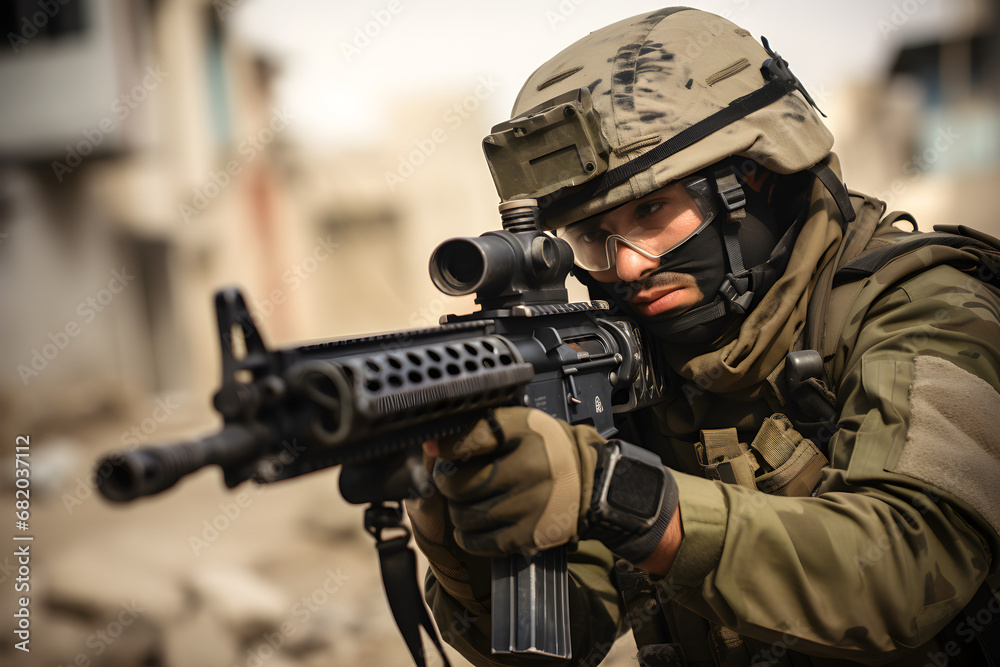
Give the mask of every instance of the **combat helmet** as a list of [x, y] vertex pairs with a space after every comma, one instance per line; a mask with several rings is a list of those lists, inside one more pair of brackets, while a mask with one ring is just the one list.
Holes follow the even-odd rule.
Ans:
[[[726, 280], [712, 302], [658, 326], [665, 333], [697, 327], [728, 314], [743, 315], [766, 285], [749, 285], [753, 268], [760, 284], [763, 272], [743, 263], [747, 234], [736, 234], [740, 221], [753, 220], [754, 209], [740, 183], [739, 164], [760, 165], [773, 174], [786, 175], [811, 170], [833, 193], [846, 219], [854, 219], [845, 186], [823, 162], [834, 142], [823, 122], [815, 103], [781, 57], [771, 50], [765, 38], [759, 44], [748, 31], [715, 14], [678, 6], [628, 18], [591, 33], [547, 61], [530, 76], [516, 98], [511, 119], [495, 126], [482, 144], [501, 200], [537, 199], [540, 209], [540, 226], [545, 230], [557, 230], [634, 200], [681, 179], [700, 173], [708, 175], [722, 218], [735, 225], [716, 225], [727, 260]], [[595, 289], [584, 273], [580, 279]]]

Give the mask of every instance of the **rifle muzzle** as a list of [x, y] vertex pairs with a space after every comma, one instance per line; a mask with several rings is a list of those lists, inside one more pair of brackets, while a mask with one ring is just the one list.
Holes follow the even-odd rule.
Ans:
[[214, 435], [191, 442], [143, 448], [128, 452], [114, 452], [101, 459], [98, 463], [96, 473], [98, 490], [109, 500], [117, 502], [127, 502], [143, 496], [153, 495], [171, 487], [181, 478], [209, 464], [226, 464], [252, 458], [259, 445], [257, 435], [249, 429], [238, 426], [230, 426]]

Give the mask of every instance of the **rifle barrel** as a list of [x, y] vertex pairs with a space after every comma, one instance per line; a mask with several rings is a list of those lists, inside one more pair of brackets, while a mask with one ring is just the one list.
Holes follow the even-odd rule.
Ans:
[[213, 463], [222, 465], [251, 458], [260, 447], [259, 434], [248, 428], [238, 425], [230, 425], [217, 433], [201, 439], [181, 443], [142, 448], [126, 452], [114, 452], [104, 457], [97, 464], [97, 487], [104, 497], [114, 502], [126, 502], [139, 497], [155, 494], [172, 486], [183, 477]]

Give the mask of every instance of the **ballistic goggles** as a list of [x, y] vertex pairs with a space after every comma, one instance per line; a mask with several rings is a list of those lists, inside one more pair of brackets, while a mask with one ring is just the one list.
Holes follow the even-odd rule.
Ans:
[[[613, 233], [605, 219], [606, 212], [556, 230], [554, 235], [568, 242], [574, 253], [575, 263], [584, 270], [597, 273], [614, 268], [620, 244], [650, 259], [658, 259], [680, 247], [707, 227], [718, 213], [718, 206], [709, 181], [702, 176], [680, 180], [681, 188], [664, 187], [662, 197], [654, 195], [630, 211], [626, 219], [620, 216], [615, 220], [619, 228]], [[680, 218], [693, 209], [701, 219], [693, 230], [688, 220], [681, 222]]]

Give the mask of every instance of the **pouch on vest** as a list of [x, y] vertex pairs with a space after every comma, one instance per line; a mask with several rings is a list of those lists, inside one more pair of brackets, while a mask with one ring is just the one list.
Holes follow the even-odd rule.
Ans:
[[695, 445], [699, 460], [706, 477], [780, 496], [809, 496], [818, 485], [823, 471], [830, 463], [814, 443], [797, 431], [785, 414], [775, 414], [765, 420], [750, 445], [740, 442], [735, 428], [701, 431], [702, 442]]

